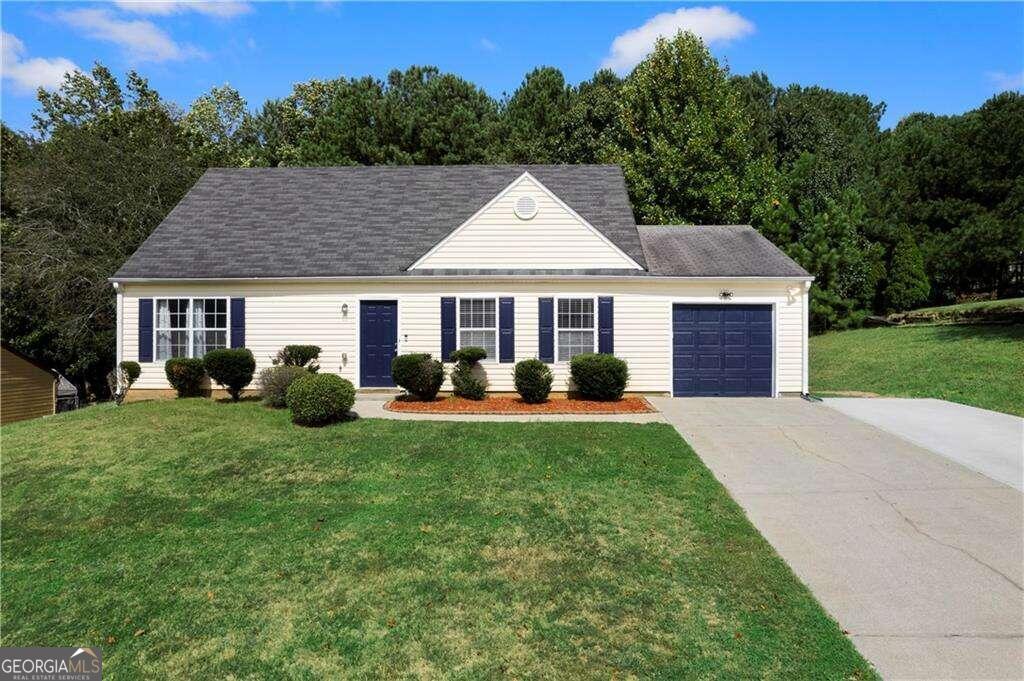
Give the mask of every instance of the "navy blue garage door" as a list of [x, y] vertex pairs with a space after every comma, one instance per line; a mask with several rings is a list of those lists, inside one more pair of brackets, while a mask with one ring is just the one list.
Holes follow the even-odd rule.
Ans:
[[678, 396], [770, 396], [772, 388], [772, 307], [765, 305], [696, 305], [674, 304], [673, 313], [673, 395]]

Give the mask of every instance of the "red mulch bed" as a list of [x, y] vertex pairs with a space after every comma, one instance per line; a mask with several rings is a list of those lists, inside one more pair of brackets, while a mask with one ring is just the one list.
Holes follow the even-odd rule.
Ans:
[[392, 411], [403, 412], [446, 414], [609, 414], [648, 413], [656, 411], [644, 397], [627, 396], [617, 401], [606, 402], [562, 397], [551, 397], [546, 402], [538, 404], [528, 404], [519, 397], [509, 396], [489, 396], [482, 400], [476, 401], [454, 396], [440, 398], [427, 402], [404, 396], [386, 403], [385, 408]]

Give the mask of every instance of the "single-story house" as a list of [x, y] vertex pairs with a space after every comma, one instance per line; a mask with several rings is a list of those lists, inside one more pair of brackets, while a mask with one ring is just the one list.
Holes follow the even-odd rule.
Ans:
[[117, 292], [117, 360], [136, 360], [143, 366], [132, 397], [169, 393], [163, 362], [174, 356], [200, 356], [213, 347], [248, 347], [262, 369], [285, 344], [316, 344], [322, 347], [321, 370], [338, 373], [362, 389], [391, 387], [390, 361], [397, 353], [426, 352], [443, 359], [460, 346], [484, 346], [489, 356], [482, 364], [492, 392], [513, 391], [513, 362], [534, 357], [552, 365], [556, 391], [570, 390], [568, 360], [580, 352], [611, 352], [629, 363], [629, 392], [677, 395], [770, 396], [807, 393], [808, 297], [812, 276], [749, 226], [636, 225], [621, 169], [603, 164], [210, 169], [111, 279]]

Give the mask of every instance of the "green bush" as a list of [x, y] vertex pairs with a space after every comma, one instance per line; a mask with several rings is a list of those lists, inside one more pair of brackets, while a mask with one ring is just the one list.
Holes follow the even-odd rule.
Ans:
[[287, 403], [292, 413], [292, 421], [297, 424], [308, 426], [322, 426], [342, 419], [353, 406], [355, 398], [355, 389], [351, 382], [334, 374], [312, 374], [308, 374], [295, 379], [287, 391]]
[[321, 350], [320, 346], [312, 345], [287, 345], [278, 352], [274, 361], [275, 364], [304, 367], [309, 371], [315, 373], [319, 368], [318, 360]]
[[106, 377], [108, 388], [113, 399], [117, 405], [122, 405], [132, 386], [141, 374], [141, 367], [139, 363], [132, 361], [124, 361], [119, 364], [117, 368], [108, 373]]
[[574, 356], [570, 363], [570, 373], [577, 390], [583, 398], [596, 400], [616, 400], [621, 398], [629, 379], [627, 364], [624, 361], [609, 354], [586, 353]]
[[202, 382], [205, 375], [205, 369], [203, 360], [198, 358], [188, 358], [180, 357], [167, 360], [165, 364], [165, 374], [170, 385], [176, 390], [178, 397], [193, 397], [202, 395]]
[[450, 356], [451, 361], [457, 363], [464, 363], [472, 365], [488, 357], [485, 348], [473, 346], [469, 346], [453, 351]]
[[515, 366], [513, 374], [515, 388], [526, 403], [541, 403], [546, 400], [552, 387], [553, 377], [551, 370], [546, 364], [537, 359], [529, 359], [518, 362]]
[[127, 378], [128, 387], [129, 389], [141, 375], [141, 367], [138, 362], [130, 361], [122, 361], [119, 366]]
[[255, 369], [255, 360], [251, 351], [245, 348], [211, 350], [205, 354], [203, 360], [206, 371], [212, 380], [225, 387], [233, 401], [238, 401], [241, 391], [252, 382]]
[[444, 371], [442, 363], [433, 359], [429, 353], [411, 353], [397, 356], [392, 360], [391, 371], [395, 383], [410, 393], [425, 401], [434, 400], [444, 381]]
[[456, 365], [451, 374], [454, 395], [468, 399], [475, 400], [481, 400], [485, 397], [486, 383], [472, 373], [479, 361], [487, 357], [486, 350], [480, 347], [470, 346], [452, 352], [450, 356]]
[[284, 408], [287, 404], [287, 390], [296, 379], [310, 374], [304, 367], [289, 365], [279, 365], [266, 368], [259, 373], [257, 381], [260, 387], [262, 396], [262, 403], [266, 406], [274, 408]]

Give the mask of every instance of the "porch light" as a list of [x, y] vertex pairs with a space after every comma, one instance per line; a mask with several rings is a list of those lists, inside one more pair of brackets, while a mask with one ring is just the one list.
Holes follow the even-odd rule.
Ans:
[[343, 303], [341, 310], [343, 317], [347, 317], [349, 309], [349, 307], [347, 303]]
[[729, 300], [733, 298], [734, 292], [731, 290], [721, 290], [719, 294], [720, 299], [725, 300]]

